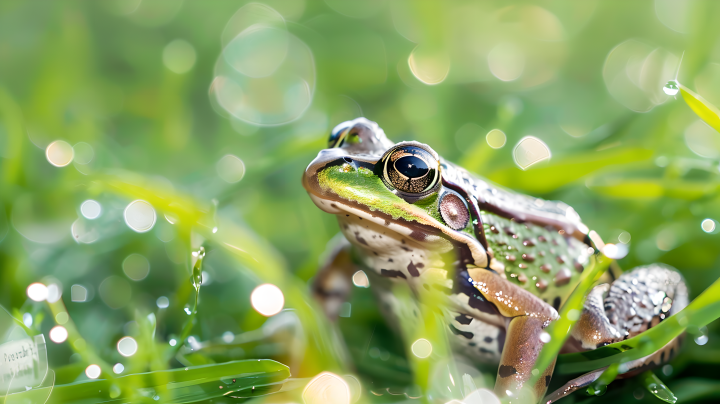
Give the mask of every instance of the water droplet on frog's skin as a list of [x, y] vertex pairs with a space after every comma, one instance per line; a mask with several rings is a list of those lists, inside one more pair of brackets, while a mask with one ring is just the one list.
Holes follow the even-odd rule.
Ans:
[[667, 82], [663, 88], [664, 93], [668, 95], [673, 96], [677, 94], [679, 90], [679, 86], [678, 82], [674, 80], [671, 80]]

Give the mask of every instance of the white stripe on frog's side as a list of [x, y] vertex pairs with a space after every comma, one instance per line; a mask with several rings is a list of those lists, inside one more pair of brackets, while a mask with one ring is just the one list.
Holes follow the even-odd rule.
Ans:
[[[333, 200], [325, 199], [309, 193], [310, 197], [316, 205], [325, 212], [338, 215], [343, 214], [353, 215], [385, 227], [389, 230], [416, 239], [423, 239], [423, 244], [430, 243], [434, 249], [436, 243], [443, 243], [443, 251], [449, 251], [452, 247], [450, 240], [464, 244], [468, 247], [476, 266], [484, 268], [488, 266], [488, 256], [484, 247], [473, 237], [463, 232], [451, 229], [424, 212], [419, 219], [428, 220], [430, 224], [424, 225], [407, 222], [403, 219], [391, 219], [388, 215], [381, 213], [368, 212], [354, 207], [349, 204]], [[426, 233], [422, 228], [430, 229], [434, 234]], [[436, 234], [443, 233], [444, 238]]]

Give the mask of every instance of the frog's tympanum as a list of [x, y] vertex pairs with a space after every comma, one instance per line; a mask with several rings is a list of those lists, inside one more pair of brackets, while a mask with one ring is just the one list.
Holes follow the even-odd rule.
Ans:
[[[337, 125], [330, 135], [328, 149], [322, 150], [306, 169], [302, 182], [314, 203], [325, 212], [336, 215], [347, 242], [342, 243], [316, 277], [314, 292], [330, 317], [336, 316], [350, 289], [350, 277], [363, 268], [389, 322], [397, 324], [401, 309], [391, 290], [394, 282], [406, 282], [417, 295], [425, 289], [444, 291], [447, 328], [456, 353], [477, 362], [499, 363], [495, 391], [500, 397], [517, 392], [532, 375], [533, 366], [547, 337], [542, 331], [558, 317], [558, 311], [573, 290], [594, 253], [603, 247], [601, 239], [584, 225], [575, 211], [564, 203], [533, 198], [503, 189], [439, 157], [430, 146], [415, 141], [391, 142], [375, 122], [360, 118]], [[637, 335], [687, 306], [688, 293], [680, 273], [666, 266], [653, 264], [614, 276], [608, 271], [607, 282], [595, 286], [587, 297], [584, 308], [562, 352], [590, 350]], [[679, 340], [675, 339], [657, 352], [630, 363], [621, 377], [627, 377], [670, 360], [678, 352]], [[573, 380], [546, 399], [553, 401], [598, 379], [603, 368]], [[555, 363], [530, 387], [538, 401], [546, 392]]]

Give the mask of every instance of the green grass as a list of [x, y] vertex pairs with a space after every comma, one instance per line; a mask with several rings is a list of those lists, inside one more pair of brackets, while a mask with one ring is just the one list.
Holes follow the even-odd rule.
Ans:
[[[576, 393], [565, 402], [661, 402], [649, 391], [664, 383], [680, 403], [715, 402], [720, 395], [718, 330], [720, 261], [719, 230], [702, 231], [702, 220], [720, 221], [720, 147], [718, 139], [718, 23], [719, 4], [712, 1], [680, 3], [668, 10], [670, 2], [527, 3], [417, 2], [261, 1], [265, 6], [249, 6], [253, 16], [292, 34], [293, 53], [287, 59], [312, 86], [312, 102], [297, 120], [281, 125], [257, 126], [229, 116], [210, 90], [222, 45], [245, 20], [234, 14], [247, 2], [138, 2], [113, 0], [105, 2], [3, 2], [0, 6], [0, 247], [0, 305], [12, 315], [16, 336], [45, 335], [49, 373], [43, 385], [8, 396], [6, 401], [88, 402], [100, 399], [156, 402], [148, 389], [164, 392], [177, 375], [189, 374], [183, 402], [298, 402], [306, 381], [324, 370], [361, 379], [364, 403], [402, 402], [423, 389], [446, 401], [464, 396], [466, 386], [493, 388], [495, 367], [468, 366], [450, 357], [437, 311], [424, 309], [421, 322], [403, 321], [404, 340], [383, 322], [369, 290], [354, 288], [351, 316], [329, 323], [312, 299], [309, 286], [338, 224], [314, 206], [299, 182], [302, 173], [324, 144], [333, 125], [361, 115], [378, 122], [392, 141], [415, 140], [428, 144], [443, 157], [506, 187], [534, 196], [567, 202], [608, 244], [630, 235], [629, 254], [617, 263], [625, 269], [658, 261], [680, 269], [694, 299], [686, 309], [641, 336], [585, 354], [559, 355], [552, 387], [592, 368], [639, 358], [684, 331], [689, 336], [681, 353], [668, 366], [632, 380], [611, 382], [599, 398]], [[281, 374], [264, 385], [286, 381], [284, 391], [261, 390], [269, 396], [235, 399], [219, 397], [212, 384], [245, 371], [258, 361]], [[419, 44], [418, 54], [448, 56], [451, 68], [444, 82], [431, 86], [416, 79], [407, 58]], [[600, 265], [594, 266], [563, 309], [539, 367], [555, 356], [572, 322], [565, 313], [578, 308]], [[269, 320], [252, 310], [249, 295], [261, 283], [274, 283], [283, 291], [288, 312]], [[527, 134], [545, 141], [553, 158], [523, 172], [513, 162], [513, 146]], [[45, 157], [45, 147], [55, 139], [90, 145], [93, 158], [54, 168]], [[151, 231], [137, 234], [124, 224], [123, 209], [136, 198], [152, 204], [158, 220]], [[166, 46], [178, 38], [189, 43], [197, 58], [186, 73], [174, 73], [163, 61]], [[243, 160], [246, 175], [238, 183], [226, 183], [217, 172], [217, 162], [228, 153]], [[25, 289], [33, 282], [58, 285], [64, 295], [54, 303], [29, 301]], [[129, 254], [141, 254], [151, 265], [147, 278], [135, 281], [125, 275], [122, 262]], [[298, 100], [292, 90], [275, 99], [273, 89], [257, 83], [267, 103], [258, 105], [260, 117], [269, 118], [277, 100]], [[422, 336], [437, 348], [428, 360], [420, 360], [408, 352], [412, 343]], [[98, 201], [104, 210], [97, 220], [81, 220], [80, 205], [89, 198]], [[77, 220], [99, 238], [91, 243], [75, 242], [70, 228]], [[126, 359], [115, 346], [126, 335], [138, 341], [138, 352]], [[489, 148], [484, 134], [498, 128], [508, 136], [504, 148]], [[101, 285], [110, 278], [127, 294], [115, 305]], [[47, 337], [56, 324], [67, 328], [68, 340], [57, 345]], [[682, 83], [675, 98], [663, 95], [661, 86], [670, 78]], [[631, 38], [634, 54], [625, 61], [610, 60], [629, 48], [615, 48]], [[73, 284], [87, 288], [88, 302], [71, 301]], [[92, 363], [103, 371], [98, 381], [89, 380], [84, 371]], [[263, 59], [234, 60], [241, 69], [246, 61], [275, 60], [269, 45]], [[312, 64], [302, 58], [300, 42], [312, 53]], [[707, 330], [708, 344], [698, 345], [693, 338]], [[524, 67], [516, 80], [505, 79], [520, 63]], [[180, 397], [162, 393], [158, 401], [181, 401]], [[432, 308], [436, 297], [422, 295], [420, 299]], [[200, 261], [192, 256], [203, 246], [207, 255]], [[119, 376], [111, 369], [118, 362], [126, 368]], [[161, 309], [156, 302], [162, 295], [170, 303]], [[203, 272], [212, 282], [197, 287]], [[0, 345], [9, 338], [0, 326]]]

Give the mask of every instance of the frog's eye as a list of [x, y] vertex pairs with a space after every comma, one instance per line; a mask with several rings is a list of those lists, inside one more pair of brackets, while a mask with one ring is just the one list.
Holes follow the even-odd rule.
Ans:
[[328, 141], [328, 148], [334, 148], [341, 147], [346, 144], [362, 143], [362, 139], [360, 133], [364, 128], [356, 123], [355, 121], [348, 121], [340, 124], [333, 128]]
[[377, 164], [376, 169], [378, 175], [380, 175], [385, 185], [394, 190], [408, 201], [412, 201], [436, 191], [440, 183], [440, 166], [436, 156], [416, 142], [400, 143], [387, 151]]
[[349, 120], [348, 122], [344, 122], [336, 126], [332, 131], [329, 137], [328, 144], [328, 148], [341, 147], [344, 143], [347, 136], [350, 128], [352, 127], [352, 123]]
[[441, 216], [447, 225], [455, 230], [461, 230], [465, 228], [469, 221], [470, 217], [467, 205], [463, 198], [453, 191], [446, 190], [439, 198], [438, 203], [438, 209]]

